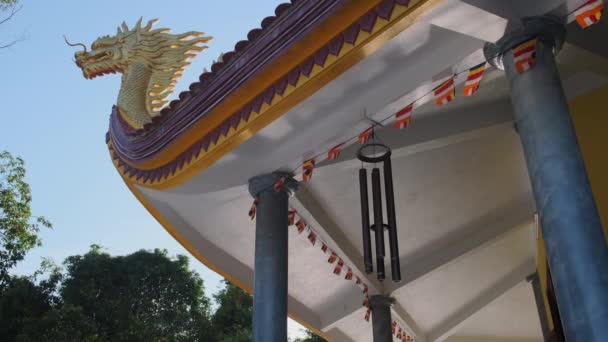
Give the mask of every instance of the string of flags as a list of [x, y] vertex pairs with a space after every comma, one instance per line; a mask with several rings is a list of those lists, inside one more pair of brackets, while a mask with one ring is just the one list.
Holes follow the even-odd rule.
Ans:
[[[369, 322], [371, 315], [371, 309], [369, 303], [369, 288], [360, 277], [355, 275], [352, 268], [334, 251], [329, 247], [328, 243], [323, 240], [315, 230], [305, 222], [303, 218], [299, 216], [295, 210], [291, 209], [288, 212], [288, 220], [290, 226], [296, 226], [297, 231], [300, 235], [305, 236], [301, 233], [307, 232], [306, 237], [312, 246], [319, 248], [323, 255], [327, 257], [327, 263], [334, 265], [333, 274], [341, 277], [345, 280], [353, 282], [361, 291], [364, 298], [362, 304], [366, 309], [364, 319]], [[397, 334], [393, 328], [393, 333], [399, 342], [414, 342], [413, 337], [403, 328], [393, 321], [393, 327], [397, 328]]]
[[[293, 209], [288, 209], [288, 222], [289, 226], [295, 226], [299, 235], [306, 236], [311, 246], [319, 248], [323, 255], [327, 257], [327, 262], [334, 266], [332, 274], [342, 277], [345, 280], [353, 282], [361, 291], [363, 298], [362, 306], [366, 308], [364, 319], [369, 322], [371, 315], [371, 310], [369, 302], [369, 288], [359, 276], [355, 275], [352, 268], [346, 264], [343, 258], [336, 252], [330, 248], [328, 243], [323, 240], [315, 229], [308, 225], [304, 219], [298, 215], [297, 211]], [[414, 342], [414, 339], [403, 328], [399, 327], [395, 321], [393, 321], [393, 333], [399, 342]], [[256, 208], [259, 203], [259, 199], [255, 199], [253, 204], [250, 210], [249, 215], [252, 220], [255, 218]], [[395, 327], [399, 329], [395, 333]]]
[[[463, 73], [467, 73], [462, 93], [465, 98], [476, 94], [481, 84], [484, 75], [489, 66], [488, 60], [481, 63], [465, 70], [452, 75], [430, 91], [421, 96], [393, 114], [381, 120], [380, 124], [394, 118], [395, 122], [395, 128], [402, 130], [411, 126], [413, 118], [413, 113], [417, 103], [432, 92], [438, 105], [443, 106], [453, 101], [456, 97], [456, 77]], [[523, 73], [533, 68], [536, 62], [536, 55], [538, 39], [533, 38], [519, 44], [512, 49], [515, 67], [519, 73]], [[575, 15], [577, 21], [582, 28], [586, 28], [598, 22], [604, 9], [604, 4], [602, 0], [590, 0], [570, 14]], [[323, 153], [306, 160], [302, 165], [302, 182], [307, 183], [311, 178], [318, 158], [323, 157]], [[326, 159], [335, 160], [340, 157], [342, 149], [356, 137], [352, 137], [333, 147], [327, 152]], [[356, 136], [358, 144], [366, 144], [374, 135], [374, 124]], [[275, 191], [279, 191], [285, 180], [279, 180], [280, 184], [275, 185]]]

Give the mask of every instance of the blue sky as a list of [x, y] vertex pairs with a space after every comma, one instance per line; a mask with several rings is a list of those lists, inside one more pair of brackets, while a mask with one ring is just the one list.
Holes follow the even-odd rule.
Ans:
[[[109, 75], [90, 81], [84, 79], [72, 60], [75, 49], [67, 46], [62, 37], [65, 33], [72, 42], [84, 42], [88, 46], [98, 36], [115, 33], [117, 27], [124, 19], [131, 27], [141, 15], [146, 20], [159, 17], [158, 27], [168, 27], [177, 33], [193, 30], [204, 32], [214, 37], [207, 50], [195, 58], [176, 87], [176, 94], [198, 79], [198, 75], [222, 52], [231, 51], [235, 43], [245, 38], [250, 29], [258, 27], [262, 19], [273, 14], [280, 0], [238, 0], [220, 1], [182, 0], [178, 1], [140, 0], [69, 1], [65, 0], [21, 0], [24, 8], [12, 21], [0, 26], [0, 43], [24, 34], [27, 39], [10, 49], [0, 50], [0, 99], [2, 106], [0, 113], [0, 150], [6, 150], [25, 159], [27, 168], [27, 180], [32, 187], [34, 213], [49, 218], [55, 228], [41, 232], [43, 246], [30, 253], [25, 261], [16, 268], [17, 273], [31, 274], [38, 266], [42, 257], [50, 257], [59, 263], [67, 256], [86, 252], [91, 244], [100, 244], [113, 254], [127, 254], [139, 249], [165, 248], [172, 254], [188, 254], [147, 212], [128, 190], [111, 163], [104, 140], [111, 108], [118, 93], [120, 79], [118, 75]], [[219, 289], [221, 278], [192, 258], [192, 266], [202, 275], [209, 295]]]

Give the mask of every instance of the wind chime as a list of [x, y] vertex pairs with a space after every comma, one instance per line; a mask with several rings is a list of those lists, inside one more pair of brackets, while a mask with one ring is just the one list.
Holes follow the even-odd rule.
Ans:
[[[376, 141], [373, 130], [370, 140], [364, 143], [357, 152], [357, 157], [362, 163], [362, 167], [359, 171], [360, 194], [361, 198], [362, 228], [364, 260], [365, 270], [368, 274], [373, 272], [373, 267], [371, 241], [371, 231], [375, 232], [376, 271], [378, 280], [382, 281], [386, 278], [384, 260], [385, 255], [384, 230], [388, 231], [391, 262], [392, 281], [397, 282], [401, 281], [401, 277], [398, 244], [392, 172], [391, 159], [391, 149], [386, 145]], [[365, 163], [374, 165], [371, 175], [373, 214], [373, 223], [370, 227], [367, 171]], [[380, 169], [376, 166], [378, 163], [382, 163], [387, 219], [387, 225], [383, 220], [383, 212], [381, 182]]]

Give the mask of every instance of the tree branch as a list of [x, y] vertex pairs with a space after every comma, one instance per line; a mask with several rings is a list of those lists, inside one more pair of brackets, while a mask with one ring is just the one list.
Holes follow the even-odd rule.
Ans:
[[10, 48], [11, 47], [16, 44], [25, 40], [26, 40], [25, 37], [21, 37], [17, 39], [15, 39], [9, 43], [2, 45], [0, 45], [0, 49]]
[[[10, 8], [10, 14], [5, 18], [0, 20], [0, 25], [1, 25], [7, 22], [13, 18], [15, 14], [16, 14], [22, 10], [23, 6], [18, 6], [16, 2], [14, 2], [4, 7], [5, 6], [0, 6], [0, 10], [9, 10]], [[25, 36], [23, 34], [21, 37], [14, 39], [10, 42], [2, 45], [0, 45], [0, 49], [4, 49], [9, 48], [20, 42], [25, 40]]]
[[5, 18], [1, 20], [0, 21], [0, 25], [5, 23], [8, 21], [24, 7], [22, 6], [17, 6], [16, 2], [15, 4], [14, 2], [11, 6], [10, 4], [10, 14]]

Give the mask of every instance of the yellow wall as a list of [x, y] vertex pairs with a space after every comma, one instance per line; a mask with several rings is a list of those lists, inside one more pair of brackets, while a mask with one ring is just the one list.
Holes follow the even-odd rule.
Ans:
[[[608, 123], [608, 108], [605, 104], [608, 100], [608, 85], [576, 98], [569, 104], [578, 139], [596, 203], [599, 211], [605, 235], [608, 237]], [[541, 233], [539, 231], [538, 249], [538, 263], [537, 267], [543, 292], [545, 296], [545, 306], [549, 321], [550, 329], [553, 329], [553, 322], [546, 297], [547, 289], [547, 282], [546, 255]]]
[[595, 199], [600, 215], [604, 232], [608, 237], [608, 125], [608, 86], [605, 86], [590, 93], [575, 99], [570, 103], [570, 109], [576, 130], [579, 143], [583, 156], [592, 187]]

